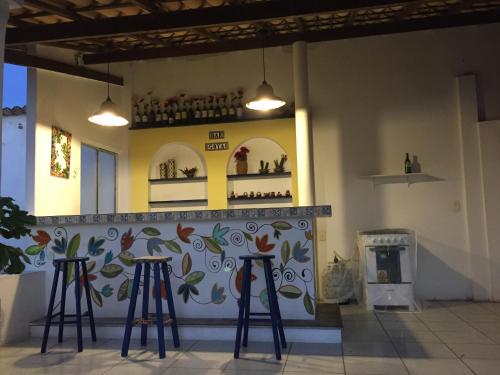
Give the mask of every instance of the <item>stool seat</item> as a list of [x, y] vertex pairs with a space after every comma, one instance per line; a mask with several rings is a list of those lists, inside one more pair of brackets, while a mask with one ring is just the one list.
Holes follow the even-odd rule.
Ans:
[[244, 260], [248, 259], [249, 260], [257, 260], [270, 259], [274, 259], [275, 257], [275, 255], [260, 254], [253, 254], [251, 255], [245, 255], [239, 256], [239, 259]]
[[171, 257], [161, 256], [144, 256], [142, 257], [137, 257], [133, 259], [134, 264], [135, 263], [143, 263], [141, 264], [148, 263], [163, 263], [171, 261], [172, 259]]
[[85, 262], [90, 260], [90, 258], [88, 257], [75, 257], [71, 258], [58, 258], [53, 260], [53, 263], [63, 263], [80, 262]]

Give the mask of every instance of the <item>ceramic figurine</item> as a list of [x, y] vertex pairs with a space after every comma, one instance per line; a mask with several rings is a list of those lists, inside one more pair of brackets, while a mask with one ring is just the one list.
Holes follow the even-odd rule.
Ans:
[[291, 195], [290, 190], [286, 190], [285, 196], [288, 197], [292, 196]]
[[249, 195], [250, 198], [254, 198], [255, 196], [255, 195], [254, 191], [251, 191]]
[[261, 192], [257, 192], [256, 195], [257, 198], [261, 198], [262, 197], [262, 193]]
[[265, 198], [267, 198], [271, 195], [270, 194], [269, 192], [265, 192], [264, 195]]
[[275, 196], [276, 198], [276, 194], [274, 191], [270, 193], [270, 197], [274, 198]]
[[230, 195], [230, 198], [234, 199], [235, 198], [236, 198], [235, 192], [233, 190]]
[[283, 196], [281, 192], [278, 192], [276, 196], [278, 197], [282, 197]]
[[243, 195], [244, 198], [248, 198], [248, 193], [246, 192], [244, 192]]

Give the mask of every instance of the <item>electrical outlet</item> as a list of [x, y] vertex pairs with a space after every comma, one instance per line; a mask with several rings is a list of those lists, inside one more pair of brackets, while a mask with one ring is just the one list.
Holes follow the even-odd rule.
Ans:
[[326, 231], [322, 231], [324, 230], [320, 231], [319, 231], [318, 235], [319, 237], [319, 241], [326, 241]]

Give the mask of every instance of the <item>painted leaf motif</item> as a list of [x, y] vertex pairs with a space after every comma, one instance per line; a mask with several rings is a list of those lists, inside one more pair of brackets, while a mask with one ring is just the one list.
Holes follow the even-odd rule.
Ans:
[[[161, 299], [166, 300], [167, 298], [167, 292], [165, 286], [165, 285], [162, 281], [160, 284], [160, 291]], [[156, 299], [156, 289], [154, 285], [152, 288], [152, 297], [155, 301]]]
[[91, 287], [91, 297], [93, 301], [97, 306], [101, 307], [103, 306], [103, 302], [101, 294], [92, 286]]
[[33, 238], [33, 239], [38, 245], [43, 246], [47, 245], [49, 243], [51, 239], [49, 234], [45, 231], [41, 230], [37, 230], [37, 235], [31, 237]]
[[164, 243], [167, 249], [175, 253], [181, 254], [182, 252], [182, 250], [179, 244], [176, 242], [172, 240], [165, 240]]
[[275, 244], [268, 244], [268, 240], [269, 238], [268, 234], [266, 234], [260, 238], [257, 235], [256, 238], [256, 245], [257, 249], [261, 252], [268, 252], [272, 250], [275, 246]]
[[42, 252], [45, 247], [40, 245], [30, 245], [25, 251], [26, 254], [33, 256], [37, 255], [41, 252]]
[[107, 284], [102, 288], [101, 292], [102, 296], [108, 298], [113, 294], [113, 290], [115, 290], [108, 284]]
[[[88, 278], [89, 284], [93, 281], [97, 280], [97, 276], [93, 274], [88, 274]], [[83, 274], [81, 274], [79, 281], [80, 287], [81, 292], [83, 290], [84, 282]]]
[[273, 233], [273, 236], [274, 238], [279, 240], [279, 238], [280, 238], [282, 234], [281, 231], [280, 231], [276, 229], [275, 229]]
[[[75, 234], [77, 235], [73, 236], [68, 245], [66, 251], [66, 258], [71, 258], [75, 257], [79, 248], [80, 244], [80, 238], [81, 240], [80, 234]], [[67, 284], [69, 284], [73, 281], [74, 277], [74, 263], [70, 262], [67, 266], [68, 267], [67, 278]]]
[[130, 252], [125, 250], [125, 251], [120, 252], [119, 256], [118, 257], [122, 263], [126, 266], [130, 267], [134, 265], [135, 264], [133, 260], [135, 256]]
[[203, 280], [205, 276], [205, 273], [201, 271], [195, 271], [193, 272], [187, 276], [185, 280], [186, 284], [192, 285], [196, 285], [197, 284]]
[[118, 264], [112, 263], [114, 264], [107, 264], [103, 266], [100, 272], [104, 277], [109, 278], [113, 278], [117, 276], [123, 272], [123, 267]]
[[67, 241], [65, 237], [64, 236], [61, 240], [57, 239], [54, 240], [55, 245], [51, 248], [55, 253], [60, 254], [64, 254], [66, 250], [67, 245]]
[[155, 237], [156, 238], [152, 238], [148, 239], [147, 244], [147, 250], [149, 254], [149, 255], [153, 255], [155, 251], [159, 253], [161, 253], [162, 249], [161, 251], [160, 245], [164, 245], [164, 241], [162, 239]]
[[228, 232], [230, 229], [229, 227], [225, 227], [221, 228], [219, 223], [217, 223], [213, 229], [212, 236], [215, 241], [216, 242], [220, 245], [223, 246], [227, 246], [228, 244], [227, 240], [224, 237]]
[[177, 228], [177, 234], [180, 240], [185, 243], [191, 243], [191, 241], [189, 238], [189, 237], [193, 232], [194, 230], [195, 229], [190, 227], [184, 228], [183, 229], [181, 223], [178, 223]]
[[294, 246], [293, 251], [293, 257], [297, 262], [301, 263], [305, 263], [309, 261], [311, 257], [306, 256], [306, 254], [309, 250], [310, 249], [301, 247], [301, 245], [300, 241], [297, 241]]
[[191, 270], [192, 266], [192, 261], [191, 257], [189, 253], [186, 253], [183, 258], [182, 261], [182, 276], [184, 276], [188, 274]]
[[142, 229], [142, 231], [143, 233], [149, 236], [158, 236], [162, 233], [157, 229], [152, 227], [146, 227]]
[[130, 280], [128, 278], [120, 285], [117, 296], [117, 300], [120, 301], [126, 300], [129, 296], [128, 297], [128, 292]]
[[285, 221], [278, 221], [271, 224], [271, 225], [274, 229], [281, 230], [290, 230], [292, 227], [292, 225]]
[[190, 293], [194, 294], [195, 295], [199, 295], [199, 291], [198, 290], [195, 286], [191, 285], [188, 285]]
[[113, 259], [113, 253], [111, 249], [110, 252], [109, 250], [105, 257], [105, 264], [106, 264], [110, 263]]
[[290, 244], [287, 239], [282, 243], [281, 250], [281, 254], [282, 262], [285, 263], [290, 259], [290, 255], [291, 251]]
[[[235, 286], [238, 292], [241, 293], [243, 278], [243, 267], [241, 267], [238, 271], [235, 280]], [[253, 274], [251, 274], [251, 282], [255, 281], [258, 278]]]
[[226, 297], [225, 293], [223, 292], [225, 291], [224, 287], [219, 287], [217, 283], [215, 283], [212, 288], [211, 295], [211, 302], [214, 304], [221, 304], [225, 301]]
[[95, 261], [88, 261], [90, 262], [86, 262], [87, 273], [90, 273], [95, 269], [96, 263]]
[[96, 241], [94, 236], [93, 236], [89, 239], [88, 246], [88, 253], [92, 256], [98, 256], [102, 254], [105, 250], [105, 249], [101, 247], [104, 243], [105, 241], [106, 240], [102, 239]]
[[308, 240], [313, 240], [313, 235], [312, 230], [308, 230], [306, 231], [305, 232], [305, 238]]
[[259, 297], [259, 299], [264, 308], [269, 311], [270, 309], [268, 296], [266, 287], [260, 292]]
[[132, 229], [131, 227], [128, 231], [122, 234], [121, 240], [120, 245], [121, 243], [121, 250], [124, 251], [128, 250], [132, 246], [134, 242], [134, 238], [132, 235]]
[[183, 284], [179, 286], [177, 293], [178, 295], [182, 295], [182, 296], [184, 303], [187, 303], [189, 299], [190, 292], [189, 285], [187, 284]]
[[306, 290], [306, 292], [303, 299], [304, 306], [307, 313], [311, 315], [314, 315], [314, 307], [310, 296], [308, 292]]
[[206, 246], [209, 251], [215, 254], [220, 254], [222, 253], [222, 249], [218, 243], [212, 238], [208, 237], [203, 237], [204, 242]]
[[243, 233], [245, 237], [248, 241], [253, 241], [253, 239], [252, 235], [246, 232], [243, 232]]
[[294, 285], [290, 284], [282, 286], [277, 291], [285, 297], [291, 299], [295, 299], [299, 298], [302, 294], [302, 292], [299, 288]]

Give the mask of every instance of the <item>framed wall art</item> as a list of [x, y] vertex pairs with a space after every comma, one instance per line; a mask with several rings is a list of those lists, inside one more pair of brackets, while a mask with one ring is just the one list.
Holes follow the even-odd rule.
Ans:
[[70, 171], [71, 151], [71, 134], [68, 132], [56, 127], [52, 127], [51, 150], [51, 159], [50, 172], [51, 176], [53, 176], [65, 178], [69, 178]]

